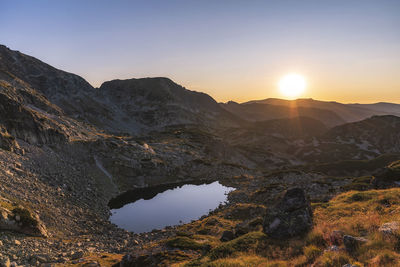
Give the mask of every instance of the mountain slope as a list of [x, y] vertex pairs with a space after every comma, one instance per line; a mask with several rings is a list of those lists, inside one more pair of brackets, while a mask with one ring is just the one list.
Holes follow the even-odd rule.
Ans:
[[400, 153], [400, 117], [388, 115], [376, 116], [357, 122], [349, 123], [332, 128], [324, 134], [305, 141], [305, 144], [292, 149], [296, 151], [296, 156], [308, 162], [328, 162], [346, 160], [360, 160], [371, 159], [386, 153]]
[[327, 141], [347, 142], [351, 143], [352, 142], [364, 147], [371, 146], [383, 152], [396, 152], [400, 151], [400, 117], [389, 115], [383, 116], [374, 116], [365, 120], [358, 122], [342, 125], [329, 130], [322, 138]]
[[391, 113], [387, 111], [383, 110], [373, 110], [368, 108], [368, 106], [361, 105], [352, 105], [335, 102], [320, 101], [312, 99], [282, 100], [284, 99], [268, 98], [270, 99], [251, 101], [242, 104], [251, 104], [255, 103], [264, 104], [276, 105], [280, 106], [293, 107], [317, 108], [320, 109], [329, 110], [335, 113], [346, 122], [353, 122], [362, 120], [370, 117], [374, 115], [390, 115]]
[[242, 120], [233, 115], [221, 108], [213, 98], [206, 94], [188, 90], [167, 78], [143, 78], [141, 79], [115, 80], [103, 83], [94, 96], [97, 101], [110, 108], [115, 122], [114, 128], [135, 132], [139, 129], [155, 129], [173, 125], [189, 124], [200, 125], [207, 127], [226, 127], [237, 126], [241, 124]]
[[[61, 108], [66, 113], [70, 115], [85, 112], [80, 108], [84, 108], [88, 103], [84, 104], [80, 103], [94, 88], [82, 78], [78, 76], [55, 68], [35, 58], [16, 51], [11, 50], [0, 44], [0, 70], [6, 72], [10, 75], [23, 81], [31, 87], [41, 93], [50, 101]], [[89, 97], [87, 101], [91, 99]]]
[[293, 144], [305, 139], [320, 135], [327, 130], [326, 126], [318, 120], [306, 117], [296, 117], [288, 119], [278, 119], [265, 121], [255, 122], [245, 127], [234, 128], [223, 131], [221, 135], [225, 141], [239, 151], [249, 159], [257, 164], [262, 168], [271, 168], [284, 165], [291, 161], [297, 161], [292, 152], [287, 153]]
[[243, 121], [223, 109], [209, 95], [188, 90], [166, 78], [153, 78], [122, 80], [116, 80], [103, 83], [100, 88], [94, 88], [82, 78], [76, 75], [59, 70], [37, 59], [19, 52], [11, 50], [4, 46], [0, 45], [0, 72], [5, 76], [20, 80], [54, 105], [58, 111], [76, 119], [87, 122], [107, 131], [135, 133], [152, 130], [166, 126], [184, 124], [197, 124], [209, 127], [220, 127], [237, 126]]
[[400, 104], [389, 103], [383, 102], [378, 102], [380, 103], [368, 104], [348, 104], [348, 106], [358, 107], [363, 108], [367, 108], [367, 109], [382, 113], [385, 112], [393, 115], [400, 116]]
[[223, 108], [236, 115], [244, 119], [251, 121], [262, 121], [274, 119], [292, 118], [299, 117], [307, 117], [319, 120], [326, 125], [330, 127], [345, 123], [346, 121], [344, 120], [335, 113], [329, 110], [324, 109], [307, 107], [287, 106], [275, 105], [258, 103], [240, 104], [231, 101], [227, 103], [220, 104]]
[[72, 139], [85, 139], [92, 135], [93, 128], [66, 116], [60, 108], [50, 102], [39, 92], [32, 88], [26, 83], [5, 71], [0, 68], [0, 123], [6, 130], [10, 134], [14, 137], [33, 144], [47, 144], [65, 142]]

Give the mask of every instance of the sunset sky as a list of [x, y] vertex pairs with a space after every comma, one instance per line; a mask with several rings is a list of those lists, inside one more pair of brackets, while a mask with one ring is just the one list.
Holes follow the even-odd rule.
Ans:
[[239, 102], [272, 97], [285, 98], [278, 89], [279, 79], [289, 73], [297, 73], [305, 77], [308, 86], [301, 97], [344, 102], [357, 102], [362, 103], [384, 101], [400, 103], [400, 0], [373, 0], [329, 0], [223, 1], [190, 0], [174, 1], [100, 1], [96, 0], [32, 1], [0, 0], [0, 43], [11, 48], [36, 57], [58, 68], [81, 75], [96, 87], [106, 80], [159, 76], [168, 77], [190, 89], [208, 93], [218, 101], [234, 100]]

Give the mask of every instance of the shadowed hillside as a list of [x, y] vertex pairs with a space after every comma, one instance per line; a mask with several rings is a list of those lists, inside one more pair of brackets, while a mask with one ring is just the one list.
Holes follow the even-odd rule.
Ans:
[[288, 106], [267, 104], [259, 103], [239, 104], [234, 102], [229, 102], [225, 104], [220, 104], [223, 108], [240, 117], [247, 120], [252, 121], [263, 121], [267, 120], [288, 118], [301, 117], [307, 117], [315, 119], [320, 121], [327, 126], [330, 127], [345, 123], [346, 121], [340, 117], [334, 112], [326, 109], [307, 107]]
[[270, 99], [250, 101], [245, 103], [243, 105], [256, 103], [261, 104], [266, 104], [282, 106], [291, 107], [316, 108], [331, 111], [335, 113], [346, 122], [353, 122], [365, 119], [374, 115], [386, 115], [390, 114], [397, 115], [400, 109], [400, 105], [396, 104], [392, 104], [390, 110], [386, 108], [375, 108], [381, 106], [378, 104], [374, 104], [370, 105], [366, 104], [359, 104], [355, 105], [351, 104], [344, 104], [332, 101], [329, 102], [325, 101], [320, 101], [312, 99], [308, 99], [286, 100], [279, 99], [269, 98]]

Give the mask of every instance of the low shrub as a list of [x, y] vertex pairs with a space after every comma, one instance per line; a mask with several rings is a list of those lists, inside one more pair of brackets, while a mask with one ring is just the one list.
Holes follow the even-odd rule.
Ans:
[[309, 233], [306, 238], [306, 244], [309, 245], [313, 245], [319, 247], [325, 247], [326, 245], [326, 241], [321, 233], [313, 231]]
[[309, 262], [313, 262], [316, 258], [322, 254], [322, 249], [318, 248], [317, 247], [313, 245], [310, 245], [304, 248], [304, 254], [306, 258]]
[[342, 266], [350, 262], [350, 260], [351, 260], [349, 256], [343, 252], [336, 252], [328, 251], [326, 252], [325, 252], [314, 262], [315, 266], [328, 267], [333, 267]]
[[377, 195], [373, 192], [370, 191], [366, 192], [357, 192], [353, 194], [352, 194], [347, 198], [346, 202], [350, 203], [355, 202], [359, 202], [366, 201], [370, 200], [376, 196]]

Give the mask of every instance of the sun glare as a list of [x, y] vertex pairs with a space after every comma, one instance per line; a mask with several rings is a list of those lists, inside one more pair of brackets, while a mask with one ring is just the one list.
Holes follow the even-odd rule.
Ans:
[[306, 83], [305, 78], [301, 75], [293, 73], [292, 74], [288, 74], [281, 78], [278, 85], [279, 85], [279, 89], [282, 95], [289, 98], [294, 98], [300, 96], [304, 91], [306, 87]]

